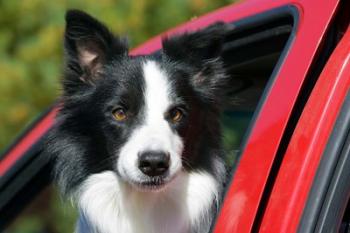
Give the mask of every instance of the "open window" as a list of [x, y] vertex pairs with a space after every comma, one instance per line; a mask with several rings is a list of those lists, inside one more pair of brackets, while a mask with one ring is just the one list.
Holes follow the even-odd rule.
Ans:
[[[282, 7], [232, 23], [234, 29], [227, 35], [224, 47], [223, 59], [230, 78], [230, 95], [225, 105], [225, 113], [222, 118], [224, 144], [227, 156], [227, 167], [236, 167], [241, 149], [245, 143], [245, 135], [249, 135], [250, 128], [254, 126], [254, 116], [258, 114], [266, 94], [274, 83], [276, 75], [286, 56], [294, 36], [296, 15], [292, 7]], [[21, 157], [0, 179], [0, 189], [4, 190], [0, 195], [0, 216], [2, 216], [0, 224], [0, 231], [4, 229], [12, 219], [46, 187], [51, 181], [49, 177], [51, 166], [38, 159], [41, 151], [42, 139], [46, 133], [42, 133], [28, 148]], [[40, 203], [40, 198], [58, 197], [46, 189], [36, 201]], [[50, 111], [28, 131], [36, 128], [39, 123], [54, 113]], [[31, 216], [33, 207], [29, 207], [24, 213]], [[44, 126], [48, 129], [51, 121]], [[23, 217], [18, 218], [22, 221]]]
[[281, 8], [260, 15], [254, 16], [248, 19], [232, 23], [234, 28], [226, 37], [223, 56], [224, 62], [231, 80], [229, 96], [225, 108], [225, 112], [222, 119], [223, 127], [224, 144], [227, 156], [228, 167], [235, 167], [241, 148], [244, 147], [244, 136], [249, 134], [249, 127], [254, 124], [253, 116], [259, 112], [259, 104], [264, 103], [264, 93], [267, 93], [269, 89], [274, 82], [275, 75], [283, 61], [293, 37], [293, 33], [295, 21], [295, 15], [287, 8]]

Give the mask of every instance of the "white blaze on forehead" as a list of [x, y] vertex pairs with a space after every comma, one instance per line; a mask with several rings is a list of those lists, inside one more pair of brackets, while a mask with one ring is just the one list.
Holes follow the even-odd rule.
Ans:
[[169, 176], [173, 175], [181, 169], [181, 156], [183, 148], [183, 142], [179, 135], [171, 129], [169, 122], [165, 119], [165, 115], [173, 103], [170, 95], [171, 89], [171, 85], [166, 74], [155, 61], [146, 61], [143, 65], [143, 77], [145, 82], [144, 93], [144, 98], [145, 104], [143, 112], [144, 117], [141, 123], [136, 127], [127, 141], [120, 151], [118, 163], [118, 170], [123, 177], [138, 181], [143, 175], [138, 168], [138, 154], [147, 151], [161, 151], [170, 154], [170, 159]]
[[169, 83], [167, 79], [166, 75], [154, 61], [148, 61], [144, 64], [143, 68], [145, 83], [145, 92], [146, 112], [145, 110], [146, 117], [146, 121], [148, 124], [153, 123], [158, 123], [163, 120], [164, 122], [164, 114], [169, 107], [171, 103], [169, 96], [170, 90]]

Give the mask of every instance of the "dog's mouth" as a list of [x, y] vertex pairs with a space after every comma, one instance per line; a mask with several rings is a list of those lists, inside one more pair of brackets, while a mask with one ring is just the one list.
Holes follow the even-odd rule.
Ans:
[[157, 179], [159, 180], [154, 180], [142, 182], [140, 182], [137, 184], [137, 188], [140, 189], [147, 191], [158, 191], [165, 187], [166, 183], [163, 179]]
[[138, 190], [144, 192], [158, 192], [164, 190], [168, 185], [174, 178], [176, 176], [171, 177], [165, 176], [167, 177], [158, 176], [156, 177], [146, 177], [148, 178], [144, 180], [134, 181], [136, 180], [129, 182], [133, 187]]
[[138, 191], [145, 192], [159, 192], [165, 190], [173, 180], [177, 177], [181, 170], [173, 172], [168, 171], [163, 174], [155, 176], [149, 176], [145, 174], [140, 173], [140, 172], [137, 174], [129, 172], [123, 167], [121, 168], [123, 172], [118, 173], [121, 178], [132, 188]]

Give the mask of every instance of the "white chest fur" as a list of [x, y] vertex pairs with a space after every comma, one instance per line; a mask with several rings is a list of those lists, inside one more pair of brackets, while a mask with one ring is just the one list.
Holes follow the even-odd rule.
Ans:
[[205, 172], [182, 172], [166, 187], [162, 190], [157, 192], [143, 192], [137, 191], [119, 179], [113, 172], [108, 171], [101, 173], [92, 175], [84, 182], [77, 194], [78, 201], [80, 209], [94, 228], [90, 232], [109, 233], [175, 233], [206, 232], [209, 230], [212, 214], [212, 204], [217, 201], [219, 188], [218, 183], [213, 176]]

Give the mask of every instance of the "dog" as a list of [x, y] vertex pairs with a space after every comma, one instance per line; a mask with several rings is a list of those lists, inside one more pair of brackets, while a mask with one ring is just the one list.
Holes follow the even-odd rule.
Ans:
[[220, 117], [227, 78], [221, 57], [224, 40], [227, 32], [227, 24], [219, 22], [200, 30], [162, 38], [162, 50], [150, 55], [131, 56], [125, 39], [113, 35], [105, 25], [86, 13], [78, 10], [69, 10], [66, 14], [66, 27], [64, 37], [65, 65], [62, 83], [63, 91], [55, 123], [48, 135], [44, 153], [54, 160], [54, 177], [64, 196], [72, 199], [80, 213], [80, 223], [77, 227], [76, 232], [86, 231], [97, 233], [169, 233], [208, 232], [219, 203], [225, 176], [224, 155], [221, 140]]

